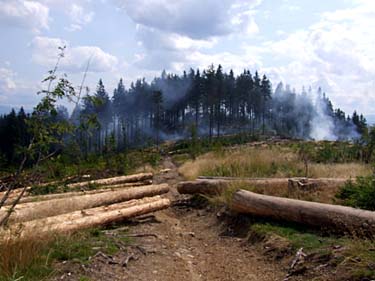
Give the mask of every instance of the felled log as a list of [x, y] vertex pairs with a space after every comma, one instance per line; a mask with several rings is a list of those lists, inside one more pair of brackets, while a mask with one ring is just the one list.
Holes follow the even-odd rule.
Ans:
[[243, 190], [240, 190], [234, 193], [231, 208], [237, 212], [249, 214], [305, 224], [314, 226], [325, 227], [330, 227], [335, 230], [339, 229], [353, 233], [370, 234], [375, 234], [375, 212], [357, 209], [349, 207], [311, 202], [285, 198], [262, 195]]
[[[28, 187], [22, 198], [20, 199], [19, 203], [25, 203], [32, 202], [43, 201], [60, 198], [63, 198], [88, 194], [92, 194], [105, 192], [111, 190], [129, 187], [143, 186], [152, 184], [152, 180], [145, 180], [145, 181], [126, 183], [119, 184], [115, 185], [108, 185], [100, 186], [100, 189], [84, 191], [80, 191], [60, 193], [55, 194], [41, 195], [37, 195], [33, 196], [30, 192], [31, 187]], [[21, 190], [13, 190], [8, 199], [4, 205], [11, 205], [16, 199], [19, 194], [20, 194]], [[1, 199], [1, 194], [0, 197]]]
[[200, 194], [204, 195], [213, 196], [221, 194], [228, 186], [229, 181], [217, 180], [198, 180], [196, 181], [189, 181], [181, 182], [177, 184], [177, 189], [180, 194]]
[[67, 185], [70, 188], [74, 188], [87, 186], [92, 185], [99, 185], [97, 186], [104, 185], [112, 185], [124, 183], [129, 183], [148, 180], [152, 179], [153, 175], [152, 173], [139, 173], [141, 174], [137, 174], [126, 176], [115, 177], [103, 179], [94, 180], [83, 182], [75, 183]]
[[[14, 210], [9, 219], [9, 223], [28, 221], [57, 215], [72, 212], [72, 211], [85, 209], [122, 202], [127, 200], [136, 199], [158, 195], [169, 192], [169, 188], [167, 184], [162, 184], [160, 185], [153, 185], [130, 188], [96, 194], [91, 194], [66, 198], [55, 199], [46, 201], [25, 203], [17, 205]], [[0, 218], [6, 215], [7, 207], [0, 210]]]
[[[115, 189], [136, 187], [137, 186], [144, 186], [149, 185], [153, 182], [150, 180], [148, 181], [139, 182], [133, 183], [128, 183], [116, 185], [105, 186], [101, 186], [101, 189], [90, 190], [86, 191], [80, 191], [68, 192], [52, 194], [43, 195], [29, 196], [26, 195], [19, 200], [19, 204], [33, 202], [47, 201], [48, 200], [63, 198], [67, 198], [75, 196], [79, 196], [92, 194], [96, 194], [106, 192], [114, 191]], [[17, 199], [13, 196], [6, 201], [4, 205], [11, 205]]]
[[274, 184], [288, 186], [289, 180], [295, 180], [310, 184], [315, 184], [319, 186], [340, 186], [344, 184], [348, 181], [354, 179], [348, 178], [308, 178], [304, 177], [288, 178], [252, 178], [242, 177], [244, 178], [238, 177], [227, 177], [205, 176], [199, 176], [197, 180], [216, 180], [235, 181], [239, 181], [257, 184], [276, 185]]
[[[194, 194], [215, 195], [220, 194], [234, 184], [241, 183], [248, 185], [252, 187], [273, 189], [272, 188], [284, 189], [286, 192], [298, 187], [292, 186], [291, 188], [289, 178], [237, 178], [215, 177], [207, 177], [207, 179], [199, 179], [195, 181], [190, 181], [182, 182], [177, 185], [177, 190], [183, 194]], [[344, 185], [350, 179], [338, 178], [340, 179], [328, 178], [307, 179], [305, 178], [297, 178], [291, 180], [301, 182], [300, 189], [311, 187], [312, 190], [328, 188], [336, 188]]]
[[8, 229], [0, 231], [0, 243], [3, 243], [12, 239], [19, 239], [33, 237], [38, 237], [48, 236], [56, 234], [66, 234], [89, 228], [101, 226], [120, 221], [133, 217], [164, 209], [170, 206], [170, 199], [163, 199], [159, 196], [150, 198], [146, 198], [139, 200], [133, 200], [117, 204], [110, 205], [105, 207], [99, 207], [85, 210], [77, 211], [52, 217], [30, 221], [10, 226]]

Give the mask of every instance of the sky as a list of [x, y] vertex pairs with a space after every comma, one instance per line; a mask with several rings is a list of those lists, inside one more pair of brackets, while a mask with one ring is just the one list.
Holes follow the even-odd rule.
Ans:
[[205, 68], [212, 64], [221, 64], [225, 70], [233, 69], [236, 74], [246, 69], [267, 74], [274, 86], [281, 81], [300, 91], [303, 86], [322, 87], [335, 105], [350, 114], [356, 109], [368, 116], [375, 114], [375, 1], [371, 0], [336, 0], [322, 1], [300, 0], [101, 0], [0, 0], [0, 109], [23, 106], [30, 110], [40, 98], [35, 94], [46, 86], [41, 83], [48, 70], [52, 69], [56, 63], [59, 45], [67, 47], [59, 68], [60, 73], [66, 73], [72, 82], [79, 86], [89, 59], [90, 63], [86, 84], [93, 91], [101, 77], [110, 95], [119, 80], [123, 78], [126, 86], [138, 78], [146, 77], [149, 81], [164, 70], [179, 74], [191, 68]]

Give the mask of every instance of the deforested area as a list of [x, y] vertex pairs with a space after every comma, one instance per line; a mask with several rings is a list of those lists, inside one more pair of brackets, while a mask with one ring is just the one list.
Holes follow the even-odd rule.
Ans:
[[0, 28], [5, 42], [0, 48], [0, 281], [52, 281], [127, 280], [186, 281], [214, 280], [299, 281], [362, 281], [375, 280], [375, 132], [373, 80], [375, 7], [372, 1], [332, 1], [312, 4], [307, 1], [240, 0], [228, 1], [164, 1], [154, 0], [64, 1], [6, 0], [0, 4]]

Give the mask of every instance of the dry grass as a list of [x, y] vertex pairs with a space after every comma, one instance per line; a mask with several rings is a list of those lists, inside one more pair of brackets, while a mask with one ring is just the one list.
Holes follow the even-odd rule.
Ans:
[[[19, 273], [28, 271], [31, 273], [33, 269], [37, 264], [39, 270], [43, 270], [50, 271], [47, 268], [48, 258], [42, 254], [46, 252], [51, 242], [50, 238], [43, 237], [43, 239], [38, 237], [34, 237], [30, 239], [19, 239], [17, 233], [12, 238], [0, 244], [0, 280], [13, 280], [14, 277], [18, 276]], [[40, 268], [41, 263], [46, 264], [45, 268]]]
[[[292, 177], [305, 176], [305, 170], [303, 162], [299, 160], [298, 155], [287, 148], [276, 147], [262, 148], [240, 147], [240, 148], [224, 151], [221, 153], [210, 152], [199, 157], [194, 161], [188, 161], [180, 167], [179, 171], [186, 179], [191, 180], [196, 179], [199, 175], [212, 176], [250, 177]], [[371, 174], [371, 166], [359, 163], [327, 164], [310, 163], [308, 177], [323, 177], [346, 178], [367, 175]]]

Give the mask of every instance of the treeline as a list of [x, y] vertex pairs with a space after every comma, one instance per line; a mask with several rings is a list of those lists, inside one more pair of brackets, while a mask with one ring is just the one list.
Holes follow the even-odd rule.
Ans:
[[[216, 68], [212, 65], [203, 71], [193, 69], [180, 75], [167, 74], [164, 70], [161, 75], [149, 83], [144, 79], [139, 79], [128, 88], [120, 80], [111, 98], [101, 79], [95, 92], [86, 95], [70, 116], [62, 106], [55, 117], [65, 119], [76, 126], [74, 135], [65, 137], [67, 143], [74, 143], [83, 154], [102, 153], [111, 150], [121, 151], [133, 147], [155, 144], [167, 139], [188, 138], [193, 134], [210, 139], [216, 135], [241, 133], [279, 135], [297, 138], [311, 139], [321, 131], [323, 122], [331, 125], [325, 127], [324, 137], [343, 140], [357, 137], [364, 133], [367, 127], [365, 118], [355, 112], [349, 117], [341, 109], [334, 109], [330, 100], [320, 89], [315, 93], [310, 89], [298, 93], [287, 85], [279, 83], [274, 92], [267, 76], [245, 70], [236, 77], [232, 71], [225, 73], [220, 65]], [[14, 160], [18, 147], [26, 144], [29, 137], [27, 131], [27, 116], [22, 109], [17, 115], [15, 111], [0, 117], [0, 153], [3, 161], [10, 162]]]

